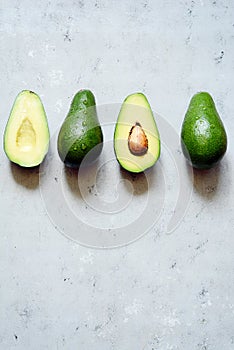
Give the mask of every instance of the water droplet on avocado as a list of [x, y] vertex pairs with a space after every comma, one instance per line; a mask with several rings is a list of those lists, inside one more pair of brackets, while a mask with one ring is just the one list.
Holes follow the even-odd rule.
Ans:
[[86, 106], [87, 104], [87, 100], [84, 100], [83, 102]]
[[87, 124], [86, 121], [83, 121], [82, 124], [84, 126], [88, 125]]
[[85, 150], [87, 147], [83, 142], [81, 146], [82, 150]]
[[73, 149], [75, 152], [77, 149], [76, 145]]

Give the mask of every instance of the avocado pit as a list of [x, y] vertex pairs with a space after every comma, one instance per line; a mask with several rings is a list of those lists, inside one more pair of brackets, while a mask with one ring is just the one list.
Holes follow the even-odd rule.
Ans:
[[147, 153], [148, 149], [148, 140], [146, 135], [140, 123], [138, 122], [136, 122], [134, 126], [130, 129], [128, 140], [128, 145], [129, 149], [132, 154], [137, 156], [141, 156]]

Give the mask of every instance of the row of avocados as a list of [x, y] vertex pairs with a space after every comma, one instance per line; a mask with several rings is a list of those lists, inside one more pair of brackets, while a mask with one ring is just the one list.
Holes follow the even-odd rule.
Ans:
[[[116, 123], [114, 135], [114, 148], [116, 157], [121, 166], [128, 171], [135, 173], [142, 172], [155, 164], [160, 157], [160, 135], [149, 102], [143, 93], [135, 93], [128, 96], [123, 103]], [[17, 97], [12, 108], [6, 127], [4, 135], [4, 150], [10, 161], [24, 167], [33, 167], [38, 165], [42, 162], [48, 151], [50, 137], [47, 119], [43, 105], [39, 96], [32, 91], [24, 90]], [[214, 166], [221, 160], [227, 149], [227, 137], [224, 126], [217, 111], [212, 97], [206, 92], [199, 92], [192, 97], [182, 125], [181, 138], [181, 144], [184, 155], [193, 167], [203, 169], [208, 169]], [[102, 151], [103, 143], [103, 135], [101, 126], [98, 119], [94, 94], [89, 90], [80, 90], [73, 98], [69, 111], [59, 131], [57, 146], [59, 155], [64, 164], [69, 167], [77, 168], [85, 158], [88, 163], [96, 160]]]

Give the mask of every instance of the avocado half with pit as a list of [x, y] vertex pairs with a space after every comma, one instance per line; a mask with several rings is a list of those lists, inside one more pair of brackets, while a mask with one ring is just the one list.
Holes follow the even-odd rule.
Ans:
[[25, 90], [17, 95], [13, 106], [5, 129], [4, 138], [4, 150], [9, 160], [23, 167], [33, 167], [39, 165], [43, 160], [48, 151], [50, 137], [46, 114], [40, 98], [36, 93], [28, 90]]
[[160, 156], [160, 138], [157, 126], [149, 102], [143, 93], [135, 93], [128, 96], [123, 102], [117, 121], [114, 134], [114, 148], [117, 160], [124, 169], [134, 173], [139, 173], [153, 166]]

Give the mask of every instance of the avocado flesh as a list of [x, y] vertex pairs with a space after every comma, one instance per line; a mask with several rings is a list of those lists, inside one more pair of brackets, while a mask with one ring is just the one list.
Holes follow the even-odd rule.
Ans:
[[102, 150], [103, 136], [101, 127], [99, 123], [96, 108], [95, 98], [93, 94], [90, 90], [80, 90], [74, 97], [71, 104], [69, 112], [62, 125], [59, 132], [57, 144], [58, 151], [60, 158], [65, 164], [67, 167], [78, 168], [83, 160], [86, 159], [86, 163], [91, 163], [97, 159]]
[[6, 127], [4, 135], [4, 149], [9, 160], [23, 167], [33, 167], [39, 165], [43, 160], [48, 151], [50, 134], [49, 133], [47, 119], [43, 105], [38, 95], [32, 91], [24, 90], [17, 96], [11, 111]]
[[[158, 131], [151, 108], [147, 99], [143, 93], [135, 93], [128, 96], [123, 102], [117, 121], [114, 134], [114, 148], [117, 160], [124, 169], [134, 173], [139, 173], [153, 166], [160, 156], [160, 139]], [[134, 148], [131, 149], [129, 141], [133, 141], [138, 140], [139, 144], [134, 146], [137, 152], [134, 152]], [[131, 134], [133, 131], [135, 127], [135, 139], [131, 139]]]
[[225, 129], [221, 119], [216, 109], [215, 103], [209, 93], [205, 92], [199, 92], [192, 97], [182, 125], [181, 138], [182, 149], [185, 156], [194, 168], [203, 169], [208, 169], [213, 167], [221, 160], [225, 153], [227, 148], [227, 137]]

